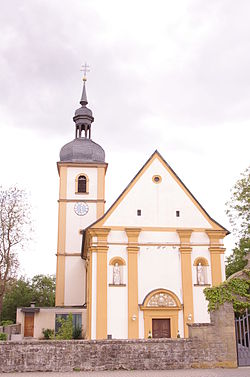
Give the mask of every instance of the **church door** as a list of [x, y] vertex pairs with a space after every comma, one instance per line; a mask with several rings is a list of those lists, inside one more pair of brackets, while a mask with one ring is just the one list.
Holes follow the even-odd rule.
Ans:
[[25, 313], [24, 330], [24, 337], [33, 337], [34, 335], [34, 313]]
[[169, 338], [171, 337], [170, 328], [170, 319], [152, 319], [152, 334], [153, 338]]

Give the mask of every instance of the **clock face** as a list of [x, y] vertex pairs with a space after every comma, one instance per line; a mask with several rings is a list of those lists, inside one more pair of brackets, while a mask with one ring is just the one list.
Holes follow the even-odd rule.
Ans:
[[79, 202], [75, 204], [74, 209], [75, 213], [80, 216], [82, 216], [86, 215], [89, 209], [88, 205], [86, 205], [88, 204], [83, 202]]

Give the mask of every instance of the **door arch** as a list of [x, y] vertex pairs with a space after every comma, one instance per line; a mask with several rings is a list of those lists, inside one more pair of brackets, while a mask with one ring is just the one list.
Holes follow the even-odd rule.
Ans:
[[176, 338], [178, 333], [178, 320], [179, 312], [182, 308], [179, 298], [172, 292], [168, 290], [160, 288], [152, 291], [145, 297], [142, 304], [139, 308], [143, 311], [144, 323], [144, 338], [148, 338], [150, 332], [152, 335], [153, 327], [153, 320], [160, 319], [170, 319], [170, 330], [171, 338]]

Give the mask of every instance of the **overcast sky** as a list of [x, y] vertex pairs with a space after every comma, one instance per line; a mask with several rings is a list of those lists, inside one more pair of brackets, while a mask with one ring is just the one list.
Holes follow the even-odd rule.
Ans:
[[[39, 273], [54, 273], [56, 266], [58, 175], [56, 167], [61, 147], [74, 138], [73, 114], [79, 103], [82, 87], [80, 67], [86, 60], [91, 67], [87, 83], [87, 93], [90, 107], [94, 113], [95, 121], [92, 127], [92, 138], [104, 148], [109, 165], [106, 180], [107, 209], [154, 151], [158, 150], [211, 216], [225, 227], [230, 228], [225, 212], [225, 202], [230, 198], [230, 189], [249, 163], [250, 83], [250, 0], [244, 0], [161, 0], [150, 1], [84, 0], [10, 0], [1, 2], [0, 23], [0, 183], [5, 186], [15, 184], [28, 191], [33, 210], [34, 230], [33, 239], [21, 261], [20, 273], [30, 276]], [[226, 243], [229, 251], [233, 244], [233, 237], [229, 236]]]

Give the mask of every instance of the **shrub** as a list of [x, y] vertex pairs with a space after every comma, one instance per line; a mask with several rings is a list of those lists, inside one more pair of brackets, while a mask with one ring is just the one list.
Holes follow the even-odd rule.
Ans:
[[1, 322], [1, 326], [5, 326], [12, 325], [14, 322], [11, 320], [4, 320], [2, 321]]
[[0, 341], [7, 341], [7, 334], [5, 333], [0, 333]]
[[80, 326], [78, 326], [73, 329], [73, 333], [72, 336], [73, 334], [73, 339], [81, 339], [82, 335], [82, 330]]
[[58, 322], [60, 326], [56, 335], [56, 339], [59, 340], [68, 340], [73, 338], [73, 318], [72, 313], [69, 313], [67, 319], [61, 318], [57, 319], [57, 323]]
[[48, 329], [43, 329], [42, 332], [44, 336], [45, 339], [53, 339], [54, 337], [54, 330], [52, 329], [46, 328]]

